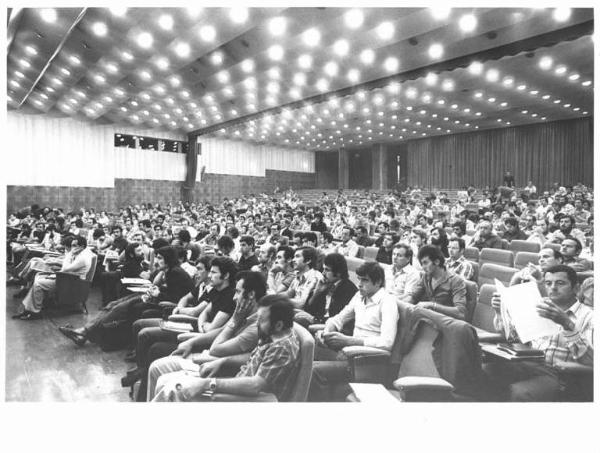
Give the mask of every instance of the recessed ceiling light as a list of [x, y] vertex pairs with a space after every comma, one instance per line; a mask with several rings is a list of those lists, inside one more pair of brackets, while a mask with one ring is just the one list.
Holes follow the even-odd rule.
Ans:
[[388, 57], [384, 62], [384, 66], [385, 70], [389, 72], [396, 72], [399, 66], [399, 60], [395, 57]]
[[586, 87], [591, 85], [593, 83], [589, 80], [582, 82], [582, 86]]
[[8, 83], [12, 86], [19, 89], [20, 85], [16, 80], [12, 80]]
[[364, 16], [363, 12], [359, 9], [351, 9], [344, 14], [344, 19], [346, 26], [352, 29], [357, 29], [362, 25], [364, 20]]
[[136, 40], [137, 44], [142, 48], [147, 49], [151, 47], [153, 43], [153, 36], [148, 32], [142, 32], [137, 36]]
[[563, 7], [558, 7], [560, 8], [555, 8], [553, 12], [553, 17], [555, 21], [559, 22], [563, 22], [567, 21], [570, 17], [572, 12], [571, 8]]
[[442, 90], [447, 92], [449, 91], [453, 91], [455, 88], [455, 82], [451, 79], [445, 79], [442, 83]]
[[230, 9], [229, 14], [230, 19], [235, 23], [240, 24], [246, 22], [249, 16], [249, 13], [248, 8], [240, 7], [234, 7]]
[[118, 68], [116, 64], [112, 63], [109, 63], [105, 65], [107, 71], [114, 74], [118, 72]]
[[553, 59], [552, 58], [548, 56], [543, 56], [539, 61], [539, 67], [544, 70], [548, 70], [552, 67], [553, 63]]
[[173, 27], [174, 21], [172, 16], [167, 14], [164, 14], [159, 17], [158, 22], [159, 26], [164, 30], [170, 31]]
[[98, 83], [102, 84], [106, 82], [106, 80], [104, 76], [100, 74], [96, 74], [94, 77], [94, 80]]
[[246, 73], [252, 72], [254, 69], [254, 64], [253, 60], [249, 59], [245, 59], [247, 60], [242, 61], [241, 66], [242, 71]]
[[517, 86], [517, 90], [522, 91], [526, 89], [526, 85], [524, 84], [520, 84], [522, 85]]
[[331, 77], [335, 77], [337, 75], [338, 71], [338, 66], [336, 62], [331, 61], [327, 63], [326, 63], [324, 67], [324, 71], [327, 75]]
[[53, 23], [56, 21], [57, 17], [57, 13], [55, 9], [51, 8], [44, 8], [39, 11], [40, 16], [45, 22], [49, 23]]
[[503, 85], [504, 85], [508, 87], [512, 86], [514, 83], [514, 79], [511, 77], [506, 77], [505, 79], [504, 77], [503, 83], [502, 81]]
[[302, 34], [302, 39], [305, 44], [311, 47], [313, 47], [319, 44], [321, 37], [321, 33], [316, 28], [312, 28], [307, 30]]
[[275, 36], [280, 36], [284, 34], [286, 30], [287, 26], [287, 20], [283, 17], [275, 17], [269, 21], [268, 28], [271, 34]]
[[305, 69], [309, 69], [311, 67], [312, 63], [312, 58], [311, 56], [307, 54], [302, 54], [298, 59], [298, 64], [301, 68]]
[[483, 93], [481, 92], [477, 92], [473, 95], [477, 98], [481, 98], [483, 95]]
[[471, 74], [476, 75], [480, 75], [483, 71], [483, 66], [482, 62], [474, 61], [469, 65], [468, 69]]
[[179, 58], [186, 58], [190, 55], [191, 49], [191, 48], [189, 44], [185, 42], [180, 42], [175, 45], [175, 52]]
[[438, 76], [437, 74], [433, 72], [428, 72], [425, 78], [425, 82], [428, 86], [432, 86], [436, 84], [438, 80]]
[[477, 26], [477, 18], [472, 14], [467, 14], [462, 16], [459, 20], [459, 25], [460, 29], [464, 32], [470, 32], [474, 31]]
[[306, 83], [306, 75], [303, 73], [296, 73], [293, 77], [293, 81], [295, 85], [302, 86]]
[[366, 65], [370, 65], [374, 62], [375, 58], [375, 52], [371, 49], [364, 49], [360, 54], [360, 59], [362, 63]]
[[278, 61], [282, 59], [284, 55], [284, 50], [282, 46], [277, 44], [272, 46], [267, 50], [267, 51], [269, 58], [275, 61]]
[[333, 46], [333, 50], [338, 56], [342, 57], [346, 56], [349, 52], [350, 47], [348, 41], [344, 39], [339, 39], [341, 40], [336, 41]]
[[323, 78], [322, 78], [317, 81], [316, 86], [319, 91], [323, 92], [327, 90], [329, 86], [329, 84], [327, 80]]
[[121, 17], [125, 15], [128, 9], [127, 7], [111, 7], [113, 8], [109, 8], [109, 10], [114, 16]]
[[92, 26], [92, 33], [93, 31], [96, 36], [105, 36], [108, 32], [108, 28], [107, 28], [105, 23], [103, 22], [95, 22]]
[[38, 54], [37, 50], [32, 46], [29, 45], [25, 47], [25, 51], [27, 54], [33, 56]]
[[24, 67], [25, 68], [30, 68], [31, 66], [31, 65], [28, 61], [24, 59], [20, 59], [19, 62], [20, 66]]
[[18, 71], [15, 71], [15, 75], [20, 78], [24, 78], [25, 76], [22, 72]]
[[122, 59], [126, 61], [130, 61], [134, 58], [132, 54], [126, 51], [125, 51], [121, 53], [121, 55]]
[[506, 107], [508, 105], [507, 102], [503, 102], [501, 103], [500, 104], [501, 107]]
[[567, 78], [571, 81], [575, 81], [579, 79], [580, 77], [580, 75], [576, 73], [572, 74]]
[[391, 39], [394, 35], [395, 31], [395, 29], [392, 23], [388, 21], [385, 21], [378, 25], [375, 30], [379, 38], [383, 40], [387, 40]]
[[561, 75], [565, 74], [567, 70], [566, 66], [562, 65], [559, 65], [555, 70], [555, 74], [560, 75]]
[[499, 80], [499, 71], [496, 69], [489, 69], [486, 73], [486, 80], [490, 82], [495, 82]]
[[429, 47], [428, 52], [429, 56], [433, 59], [437, 59], [441, 58], [444, 52], [444, 48], [441, 44], [437, 43], [434, 43]]
[[70, 75], [70, 71], [65, 68], [61, 68], [60, 70], [64, 75], [68, 76]]
[[215, 40], [216, 36], [216, 29], [211, 25], [205, 25], [201, 27], [199, 31], [199, 35], [202, 40], [206, 42], [211, 42]]
[[216, 76], [218, 81], [221, 83], [228, 83], [230, 79], [229, 73], [226, 71], [220, 71]]

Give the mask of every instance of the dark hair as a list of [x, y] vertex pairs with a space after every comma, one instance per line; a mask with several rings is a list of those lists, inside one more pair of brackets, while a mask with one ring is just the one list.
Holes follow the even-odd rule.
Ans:
[[460, 238], [453, 238], [455, 239], [450, 239], [449, 242], [453, 242], [454, 241], [458, 243], [459, 247], [460, 250], [464, 250], [466, 246], [464, 239]]
[[509, 217], [504, 220], [504, 222], [505, 224], [517, 227], [519, 226], [519, 222], [516, 218], [512, 217]]
[[425, 245], [419, 249], [418, 256], [419, 263], [425, 257], [429, 258], [432, 262], [439, 259], [440, 267], [444, 267], [445, 259], [443, 254], [441, 250], [437, 247], [432, 245]]
[[112, 228], [111, 232], [113, 232], [117, 230], [118, 230], [122, 233], [123, 230], [121, 226], [120, 225], [116, 225]]
[[178, 255], [175, 246], [166, 246], [160, 248], [156, 250], [156, 254], [162, 256], [168, 268], [170, 269], [178, 265], [179, 265]]
[[563, 259], [563, 256], [560, 251], [554, 248], [548, 247], [542, 247], [540, 250], [540, 252], [545, 249], [550, 250], [552, 251], [554, 259], [561, 260]]
[[180, 230], [178, 233], [178, 239], [183, 243], [189, 243], [191, 240], [191, 234], [186, 230]]
[[458, 228], [461, 230], [461, 234], [463, 237], [466, 233], [466, 224], [463, 222], [456, 222], [451, 226], [454, 228]]
[[388, 231], [387, 231], [382, 235], [385, 240], [385, 236], [390, 236], [392, 240], [393, 244], [397, 243], [399, 239], [398, 234], [397, 236], [394, 232]]
[[134, 252], [137, 247], [141, 247], [141, 245], [137, 243], [129, 243], [125, 249], [125, 260], [136, 260], [135, 252]]
[[182, 262], [186, 262], [187, 260], [187, 249], [184, 247], [180, 245], [176, 245], [172, 246], [174, 247], [179, 261], [180, 259]]
[[317, 265], [317, 257], [318, 257], [316, 249], [313, 247], [307, 246], [299, 247], [295, 252], [301, 252], [304, 262], [308, 264], [310, 269], [315, 269]]
[[253, 237], [248, 235], [245, 235], [240, 238], [240, 243], [244, 242], [245, 243], [252, 248], [254, 247], [255, 243], [255, 241]]
[[202, 263], [204, 266], [205, 270], [210, 270], [211, 264], [213, 260], [213, 257], [206, 255], [202, 255], [204, 256], [201, 256], [197, 259], [196, 264]]
[[359, 232], [364, 233], [368, 233], [367, 228], [361, 225], [357, 227], [356, 226], [356, 231]]
[[576, 286], [578, 282], [577, 273], [574, 269], [569, 266], [562, 264], [552, 266], [545, 271], [544, 275], [548, 273], [553, 273], [551, 274], [562, 272], [566, 273], [570, 282], [572, 287]]
[[233, 239], [230, 236], [226, 235], [222, 235], [217, 241], [217, 247], [220, 249], [225, 249], [232, 250], [235, 246]]
[[211, 267], [218, 267], [222, 277], [226, 274], [230, 275], [229, 276], [228, 280], [231, 286], [235, 282], [235, 278], [237, 273], [237, 267], [235, 262], [231, 258], [227, 257], [218, 257], [213, 259], [211, 263]]
[[323, 264], [331, 268], [331, 271], [342, 279], [349, 279], [348, 269], [346, 260], [344, 256], [338, 253], [331, 253], [326, 255], [324, 259]]
[[347, 225], [344, 225], [342, 229], [342, 231], [346, 229], [350, 231], [349, 232], [350, 237], [354, 236], [355, 234], [354, 229], [351, 227]]
[[288, 329], [293, 326], [294, 308], [287, 295], [283, 293], [268, 295], [261, 298], [258, 302], [258, 307], [269, 307], [270, 323], [271, 326], [275, 325], [278, 321], [282, 322], [284, 329]]
[[227, 232], [229, 236], [234, 239], [238, 237], [239, 237], [240, 233], [238, 228], [234, 226], [230, 226], [232, 227], [228, 228]]
[[277, 250], [277, 252], [282, 251], [284, 252], [284, 259], [287, 261], [291, 260], [293, 258], [294, 254], [294, 250], [292, 247], [288, 246], [280, 246]]
[[333, 235], [329, 232], [323, 232], [322, 235], [323, 238], [326, 242], [331, 243], [333, 242]]
[[151, 223], [150, 220], [146, 219], [144, 219], [138, 223], [141, 225], [147, 228], [151, 227]]
[[76, 219], [74, 223], [77, 228], [83, 228], [84, 225], [82, 220], [80, 219]]
[[571, 240], [575, 242], [575, 244], [576, 252], [579, 253], [582, 251], [582, 245], [580, 241], [576, 238], [572, 236], [567, 236], [562, 240]]
[[152, 243], [152, 247], [155, 251], [159, 249], [164, 247], [169, 246], [169, 242], [166, 239], [162, 238], [156, 238]]
[[366, 262], [361, 265], [356, 271], [356, 275], [359, 277], [367, 277], [374, 285], [379, 283], [381, 287], [385, 287], [385, 275], [383, 267], [377, 262]]
[[71, 241], [72, 242], [73, 240], [77, 241], [78, 245], [85, 248], [86, 246], [87, 248], [87, 240], [85, 237], [78, 235], [74, 235]]
[[249, 271], [243, 271], [238, 273], [237, 274], [235, 280], [236, 282], [243, 279], [243, 283], [242, 287], [245, 293], [252, 291], [254, 291], [256, 300], [259, 300], [265, 296], [267, 288], [265, 278], [261, 272]]
[[101, 237], [105, 236], [105, 233], [103, 229], [102, 228], [98, 228], [93, 231], [93, 235], [92, 236], [94, 240], [98, 239]]
[[303, 235], [303, 241], [308, 241], [312, 242], [316, 245], [318, 241], [317, 236], [314, 232], [310, 231], [311, 232], [304, 232]]

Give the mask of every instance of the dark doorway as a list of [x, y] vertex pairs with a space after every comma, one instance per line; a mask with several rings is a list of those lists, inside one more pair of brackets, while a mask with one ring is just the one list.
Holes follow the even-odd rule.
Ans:
[[372, 155], [371, 150], [349, 150], [349, 188], [354, 189], [370, 189], [372, 186]]

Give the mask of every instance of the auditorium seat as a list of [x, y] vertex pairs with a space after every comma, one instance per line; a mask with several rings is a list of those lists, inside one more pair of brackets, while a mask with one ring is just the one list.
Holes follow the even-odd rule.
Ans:
[[57, 272], [56, 277], [56, 305], [59, 307], [65, 307], [71, 309], [76, 309], [81, 308], [83, 312], [88, 313], [86, 304], [90, 291], [96, 268], [98, 258], [96, 254], [92, 254], [91, 265], [84, 281], [75, 275], [63, 272]]
[[349, 277], [351, 281], [357, 285], [358, 283], [358, 279], [356, 275], [356, 271], [365, 261], [364, 259], [351, 257], [346, 257], [346, 260], [348, 268]]
[[471, 279], [470, 280], [476, 283], [478, 282], [479, 270], [479, 264], [476, 262], [471, 262], [471, 263], [473, 270], [473, 275]]
[[537, 242], [532, 242], [524, 240], [513, 240], [509, 245], [509, 250], [516, 254], [518, 252], [523, 252], [538, 253], [540, 250], [540, 244]]
[[505, 337], [500, 333], [496, 332], [493, 324], [493, 320], [495, 312], [491, 305], [491, 299], [496, 289], [495, 285], [491, 284], [485, 284], [480, 286], [479, 295], [474, 311], [471, 323], [476, 329], [480, 342], [489, 343], [493, 343], [503, 341]]
[[527, 266], [528, 263], [531, 263], [537, 265], [539, 261], [538, 253], [533, 253], [523, 251], [516, 253], [514, 267], [517, 269], [522, 269]]
[[465, 321], [470, 323], [472, 319], [476, 304], [477, 304], [478, 294], [478, 287], [476, 282], [470, 281], [465, 281], [466, 287], [466, 306]]
[[479, 258], [480, 252], [476, 247], [465, 247], [465, 250], [464, 255], [467, 260], [477, 263], [479, 262]]
[[364, 260], [369, 261], [376, 261], [376, 257], [378, 252], [378, 248], [376, 247], [370, 246], [365, 248], [364, 256]]
[[358, 251], [356, 257], [359, 258], [363, 259], [365, 254], [365, 247], [360, 245], [358, 247]]
[[550, 248], [558, 252], [560, 252], [561, 245], [560, 244], [552, 243], [547, 243], [542, 247], [546, 248]]
[[512, 252], [508, 250], [495, 249], [491, 248], [483, 248], [480, 253], [478, 263], [479, 261], [480, 268], [484, 263], [496, 264], [504, 266], [511, 267], [514, 265], [514, 256]]
[[499, 265], [490, 263], [485, 263], [481, 266], [478, 278], [478, 285], [480, 289], [484, 284], [495, 284], [495, 278], [502, 282], [505, 286], [508, 286], [513, 275], [518, 271], [516, 268], [504, 266]]

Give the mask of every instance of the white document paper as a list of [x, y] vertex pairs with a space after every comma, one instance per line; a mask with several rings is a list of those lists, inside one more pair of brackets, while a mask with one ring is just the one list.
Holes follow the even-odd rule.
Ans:
[[535, 282], [529, 282], [509, 287], [505, 287], [501, 282], [496, 279], [495, 282], [497, 290], [501, 296], [503, 308], [508, 314], [510, 321], [515, 328], [521, 342], [524, 343], [540, 338], [557, 334], [560, 329], [559, 325], [552, 321], [539, 315], [536, 310], [536, 305], [540, 303], [542, 298]]
[[383, 385], [379, 384], [357, 383], [351, 383], [349, 384], [358, 400], [361, 402], [372, 403], [397, 403], [399, 402]]
[[121, 280], [122, 284], [127, 285], [151, 285], [151, 282], [148, 280], [140, 278], [122, 278]]

